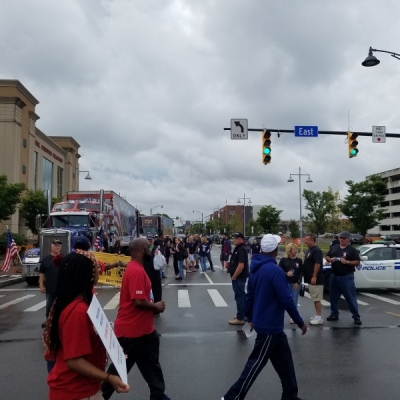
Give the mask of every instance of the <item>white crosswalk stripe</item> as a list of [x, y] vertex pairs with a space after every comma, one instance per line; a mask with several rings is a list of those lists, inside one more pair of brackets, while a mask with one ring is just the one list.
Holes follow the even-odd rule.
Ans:
[[[369, 304], [360, 300], [357, 299], [357, 302], [359, 305], [368, 306]], [[341, 299], [345, 299], [343, 295], [342, 294]]]
[[216, 307], [228, 307], [228, 305], [223, 298], [217, 289], [207, 289], [208, 292]]
[[119, 304], [120, 296], [120, 292], [118, 292], [104, 307], [105, 310], [108, 310], [117, 308]]
[[400, 302], [395, 300], [390, 299], [377, 295], [371, 293], [361, 292], [359, 293], [361, 294], [368, 297], [374, 298], [381, 301], [396, 305], [400, 305]]
[[189, 295], [189, 291], [187, 290], [178, 290], [178, 307], [182, 308], [191, 307], [191, 305]]
[[19, 303], [25, 300], [37, 296], [35, 295], [25, 295], [25, 296], [18, 298], [4, 304], [0, 305], [0, 310], [4, 309], [12, 305], [18, 304]]
[[24, 312], [35, 312], [45, 307], [46, 305], [46, 300], [43, 301], [33, 306], [28, 308], [29, 309], [24, 310]]

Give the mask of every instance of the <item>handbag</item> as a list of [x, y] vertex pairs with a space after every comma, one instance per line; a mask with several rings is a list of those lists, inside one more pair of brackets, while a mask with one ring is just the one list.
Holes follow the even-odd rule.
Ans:
[[305, 293], [305, 286], [302, 282], [301, 284], [299, 294], [301, 297], [304, 297]]
[[166, 261], [164, 257], [159, 249], [159, 248], [155, 251], [153, 262], [154, 269], [158, 271], [164, 271], [166, 265]]

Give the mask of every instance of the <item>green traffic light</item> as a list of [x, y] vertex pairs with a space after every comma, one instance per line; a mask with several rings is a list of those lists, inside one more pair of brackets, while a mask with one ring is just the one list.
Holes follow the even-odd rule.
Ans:
[[350, 153], [353, 157], [354, 156], [357, 155], [358, 151], [359, 150], [353, 149], [352, 149]]
[[263, 152], [265, 153], [263, 154], [269, 155], [271, 153], [271, 149], [269, 148], [264, 148]]

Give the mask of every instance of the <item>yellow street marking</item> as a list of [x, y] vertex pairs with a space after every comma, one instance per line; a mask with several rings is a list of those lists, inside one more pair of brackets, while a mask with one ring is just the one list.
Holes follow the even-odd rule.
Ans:
[[389, 312], [385, 312], [388, 314], [400, 317], [400, 315], [395, 313]]

